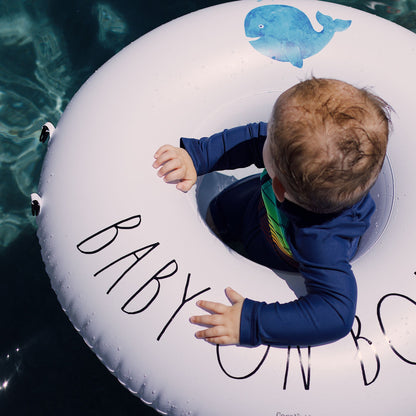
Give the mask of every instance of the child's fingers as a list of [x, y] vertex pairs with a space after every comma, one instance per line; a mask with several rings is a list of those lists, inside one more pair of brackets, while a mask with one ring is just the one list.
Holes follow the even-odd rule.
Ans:
[[228, 336], [228, 333], [225, 327], [221, 326], [215, 326], [210, 328], [196, 332], [195, 334], [196, 338], [200, 339], [204, 339], [216, 337]]
[[184, 179], [176, 185], [176, 188], [181, 191], [184, 192], [188, 192], [192, 187], [195, 182], [191, 180]]
[[166, 148], [166, 149], [157, 155], [157, 157], [155, 153], [155, 159], [156, 159], [153, 163], [153, 167], [156, 168], [175, 158], [177, 158], [177, 155], [174, 149]]
[[245, 298], [237, 292], [231, 288], [229, 286], [226, 290], [226, 294], [231, 303], [234, 304], [238, 302], [243, 302]]
[[196, 303], [196, 305], [207, 311], [219, 314], [225, 313], [228, 307], [228, 306], [225, 305], [220, 303], [208, 301], [201, 300]]
[[205, 342], [206, 341], [211, 344], [216, 345], [227, 345], [234, 344], [234, 342], [232, 342], [230, 337], [212, 337], [210, 338], [205, 338]]
[[156, 168], [166, 163], [167, 161], [180, 158], [181, 150], [183, 150], [170, 145], [165, 145], [158, 149], [157, 151], [154, 155], [155, 160], [156, 159], [153, 163], [153, 167]]
[[169, 150], [171, 150], [175, 148], [174, 146], [167, 144], [166, 144], [162, 146], [155, 152], [154, 157], [155, 158], [161, 157], [160, 156], [161, 154]]
[[164, 176], [164, 181], [168, 183], [170, 183], [176, 181], [180, 181], [184, 179], [184, 171], [182, 168], [178, 168], [173, 170]]
[[[157, 174], [159, 177], [163, 177], [170, 173], [180, 169], [182, 167], [180, 163], [177, 159], [172, 159], [165, 162], [158, 171]], [[184, 171], [184, 169], [181, 170]]]
[[158, 169], [157, 174], [160, 177], [164, 178], [165, 182], [171, 183], [177, 182], [176, 188], [181, 191], [188, 192], [196, 182], [197, 176], [192, 160], [186, 150], [170, 145], [163, 145], [154, 153], [155, 160], [152, 165], [154, 169]]
[[225, 322], [222, 315], [213, 314], [215, 315], [205, 315], [193, 316], [189, 319], [191, 323], [200, 325], [209, 326], [221, 325]]
[[227, 331], [225, 327], [217, 327], [213, 328], [198, 332], [194, 335], [199, 339], [203, 339], [211, 344], [228, 345], [234, 344], [238, 343], [238, 340], [233, 338]]

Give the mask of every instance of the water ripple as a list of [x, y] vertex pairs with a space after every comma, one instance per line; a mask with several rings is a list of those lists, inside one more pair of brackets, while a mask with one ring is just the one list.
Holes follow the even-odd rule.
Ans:
[[41, 127], [45, 120], [57, 121], [61, 115], [66, 102], [65, 98], [67, 90], [71, 82], [69, 58], [65, 53], [65, 45], [47, 18], [31, 15], [24, 9], [23, 5], [16, 4], [4, 12], [0, 21], [0, 52], [2, 59], [0, 66], [0, 173], [2, 177], [0, 211], [0, 247], [5, 247], [17, 237], [27, 224], [34, 224], [30, 214], [28, 196], [36, 188], [44, 149], [38, 145], [37, 138]]

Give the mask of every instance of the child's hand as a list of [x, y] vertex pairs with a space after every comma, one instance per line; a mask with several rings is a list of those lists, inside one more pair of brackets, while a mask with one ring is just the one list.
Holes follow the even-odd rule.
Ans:
[[220, 303], [205, 301], [198, 301], [196, 305], [213, 314], [210, 315], [194, 316], [190, 318], [191, 323], [207, 326], [211, 326], [207, 329], [199, 331], [194, 335], [198, 338], [203, 339], [211, 343], [225, 345], [239, 344], [240, 332], [240, 323], [242, 306], [245, 298], [231, 288], [226, 288], [226, 294], [233, 306], [227, 306]]
[[156, 169], [160, 168], [157, 173], [159, 177], [163, 177], [165, 182], [179, 181], [176, 188], [186, 193], [195, 183], [197, 178], [197, 174], [192, 160], [187, 151], [183, 149], [169, 145], [164, 145], [158, 149], [154, 156], [156, 159], [152, 166]]

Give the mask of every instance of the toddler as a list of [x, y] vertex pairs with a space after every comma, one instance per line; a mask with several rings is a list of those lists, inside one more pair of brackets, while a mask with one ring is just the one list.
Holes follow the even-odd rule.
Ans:
[[225, 289], [231, 305], [199, 300], [197, 304], [210, 314], [191, 317], [191, 322], [206, 327], [196, 333], [196, 337], [215, 344], [238, 344], [246, 346], [256, 346], [260, 344], [309, 346], [335, 341], [350, 332], [355, 314], [357, 290], [350, 262], [357, 249], [360, 238], [368, 228], [375, 206], [369, 192], [381, 169], [385, 155], [390, 127], [389, 106], [381, 99], [365, 89], [360, 89], [339, 80], [312, 78], [295, 85], [280, 95], [275, 104], [268, 124], [262, 122], [234, 128], [201, 140], [181, 138], [180, 148], [166, 145], [156, 151], [154, 166], [166, 182], [176, 181], [178, 189], [186, 192], [195, 184], [197, 176], [213, 171], [244, 167], [254, 164], [260, 168], [265, 168], [262, 174], [240, 180], [228, 187], [211, 202], [209, 212], [218, 235], [227, 243], [239, 242], [247, 258], [271, 268], [300, 272], [305, 280], [307, 295], [288, 303], [266, 303], [246, 299], [231, 288]]

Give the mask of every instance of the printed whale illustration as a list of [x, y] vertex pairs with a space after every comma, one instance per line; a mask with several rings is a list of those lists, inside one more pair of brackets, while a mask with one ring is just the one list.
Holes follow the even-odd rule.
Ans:
[[266, 5], [255, 8], [248, 13], [245, 20], [245, 33], [248, 38], [256, 38], [249, 42], [257, 51], [268, 57], [281, 62], [289, 62], [296, 67], [301, 68], [303, 65], [303, 60], [321, 51], [330, 41], [336, 32], [345, 31], [351, 24], [351, 20], [346, 20], [334, 19], [319, 12], [316, 13], [316, 19], [323, 28], [320, 32], [315, 31], [308, 17], [300, 10], [292, 6], [280, 5]]

